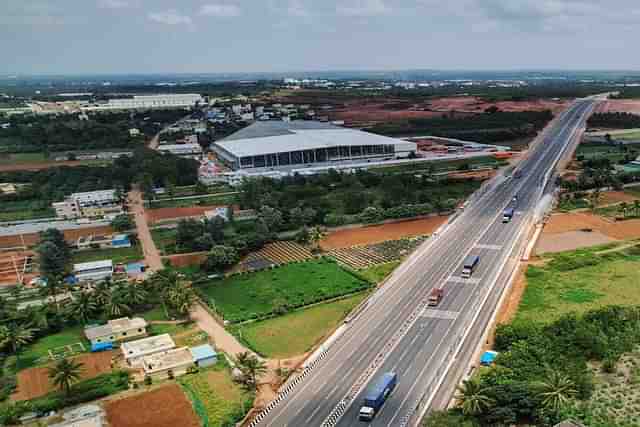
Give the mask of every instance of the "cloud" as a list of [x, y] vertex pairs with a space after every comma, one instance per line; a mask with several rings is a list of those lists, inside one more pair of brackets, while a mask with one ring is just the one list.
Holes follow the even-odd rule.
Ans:
[[287, 7], [287, 15], [294, 17], [308, 17], [311, 15], [309, 11], [303, 3], [299, 0], [290, 0]]
[[191, 17], [181, 14], [174, 9], [158, 12], [153, 12], [148, 14], [148, 18], [152, 21], [163, 24], [170, 25], [191, 25], [192, 21]]
[[239, 6], [231, 4], [205, 4], [200, 9], [199, 14], [204, 16], [225, 17], [234, 17], [241, 16], [242, 12]]
[[130, 5], [128, 1], [122, 0], [98, 0], [98, 5], [100, 8], [111, 9], [119, 9], [128, 8]]
[[383, 0], [351, 0], [348, 4], [336, 6], [336, 10], [339, 15], [357, 17], [365, 17], [385, 15], [391, 12], [391, 8], [386, 5]]

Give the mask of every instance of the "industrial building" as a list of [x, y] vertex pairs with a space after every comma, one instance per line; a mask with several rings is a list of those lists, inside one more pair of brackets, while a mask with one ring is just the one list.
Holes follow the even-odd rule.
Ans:
[[217, 155], [218, 159], [235, 171], [288, 170], [314, 166], [328, 166], [342, 163], [355, 162], [362, 163], [407, 158], [416, 153], [416, 143], [400, 140], [352, 129], [348, 129], [317, 121], [259, 121], [225, 138], [212, 144], [212, 149]]
[[84, 331], [86, 338], [90, 341], [92, 345], [103, 343], [110, 343], [122, 341], [146, 335], [147, 322], [142, 318], [137, 317], [133, 318], [124, 317], [122, 318], [110, 320], [105, 324], [86, 327]]
[[184, 144], [169, 144], [159, 145], [157, 149], [161, 152], [168, 152], [175, 155], [180, 156], [196, 156], [202, 154], [202, 147], [197, 143], [188, 143]]
[[67, 197], [61, 202], [54, 202], [52, 206], [56, 213], [57, 217], [66, 219], [83, 217], [87, 218], [109, 216], [116, 216], [122, 213], [122, 206], [116, 196], [116, 191], [112, 189], [106, 190], [78, 193], [74, 193]]
[[111, 99], [104, 103], [90, 104], [82, 107], [82, 110], [94, 111], [99, 110], [116, 110], [139, 109], [177, 108], [186, 108], [195, 106], [198, 102], [203, 104], [204, 100], [200, 94], [159, 94], [157, 95], [137, 95], [130, 98]]

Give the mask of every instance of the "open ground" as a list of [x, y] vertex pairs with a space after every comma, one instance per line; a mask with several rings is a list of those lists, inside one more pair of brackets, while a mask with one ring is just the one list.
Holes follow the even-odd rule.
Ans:
[[106, 404], [107, 417], [109, 424], [113, 427], [146, 427], [150, 426], [159, 427], [201, 427], [200, 421], [193, 410], [191, 404], [178, 384], [171, 384], [151, 391], [116, 400], [111, 401]]
[[599, 103], [596, 112], [602, 113], [611, 112], [626, 112], [636, 114], [640, 114], [640, 100], [611, 100]]

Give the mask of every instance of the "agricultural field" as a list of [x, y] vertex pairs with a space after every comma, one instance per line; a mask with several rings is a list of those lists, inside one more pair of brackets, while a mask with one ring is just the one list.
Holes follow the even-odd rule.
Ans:
[[74, 351], [81, 349], [78, 343], [82, 343], [85, 350], [89, 350], [89, 344], [86, 340], [83, 334], [84, 330], [83, 326], [72, 326], [64, 329], [57, 333], [40, 338], [31, 344], [25, 347], [16, 363], [16, 370], [25, 369], [34, 366], [43, 362], [45, 358], [49, 356], [49, 350], [53, 351], [56, 349], [64, 350], [65, 346], [72, 346]]
[[507, 165], [506, 161], [498, 160], [493, 156], [479, 156], [461, 160], [445, 160], [425, 162], [402, 165], [395, 165], [372, 168], [371, 171], [374, 172], [378, 171], [388, 173], [419, 173], [423, 171], [433, 174], [466, 170], [487, 169], [495, 169]]
[[237, 203], [237, 194], [230, 194], [222, 193], [217, 195], [206, 195], [195, 197], [191, 197], [183, 199], [180, 198], [151, 200], [149, 202], [149, 207], [153, 209], [170, 208], [185, 208], [197, 206], [205, 206], [228, 205]]
[[176, 229], [159, 228], [151, 230], [151, 235], [154, 242], [161, 255], [167, 255], [174, 254], [176, 251], [175, 243], [176, 239]]
[[420, 245], [425, 240], [426, 236], [417, 236], [419, 237], [396, 240], [391, 240], [370, 245], [364, 246], [358, 246], [342, 249], [334, 249], [327, 254], [341, 264], [357, 270], [368, 268], [376, 265], [388, 263], [402, 258], [410, 253]]
[[364, 277], [373, 283], [379, 283], [391, 274], [401, 263], [401, 261], [393, 261], [367, 268], [359, 271], [360, 275]]
[[187, 427], [200, 427], [201, 423], [192, 408], [191, 404], [178, 384], [171, 384], [154, 390], [111, 401], [105, 404], [107, 419], [111, 427], [145, 427], [149, 426], [160, 427], [172, 427], [176, 426]]
[[196, 413], [201, 420], [203, 425], [213, 427], [233, 426], [243, 418], [253, 404], [254, 394], [244, 389], [232, 380], [229, 368], [224, 360], [220, 360], [216, 365], [202, 370], [195, 374], [191, 374], [181, 377], [179, 381], [190, 400]]
[[349, 313], [367, 296], [367, 292], [336, 301], [321, 304], [292, 312], [270, 319], [244, 324], [232, 329], [235, 334], [255, 351], [265, 357], [283, 359], [300, 355], [309, 351], [331, 333]]
[[599, 160], [604, 158], [608, 159], [612, 163], [617, 163], [625, 159], [626, 152], [619, 147], [606, 144], [590, 143], [580, 143], [576, 151], [575, 156], [579, 161], [597, 159]]
[[259, 250], [251, 253], [244, 258], [234, 267], [233, 271], [240, 272], [257, 271], [272, 266], [305, 261], [313, 257], [311, 251], [304, 246], [292, 241], [281, 241], [267, 244]]
[[16, 221], [56, 217], [55, 216], [55, 212], [46, 201], [36, 200], [29, 200], [25, 201], [0, 201], [0, 222]]
[[274, 314], [344, 295], [355, 293], [370, 288], [371, 284], [347, 271], [331, 260], [325, 259], [316, 259], [301, 263], [296, 263], [260, 272], [234, 275], [221, 280], [210, 281], [197, 287], [204, 300], [231, 322], [238, 322], [267, 317]]
[[579, 313], [609, 305], [640, 305], [640, 294], [637, 289], [640, 278], [640, 246], [623, 246], [617, 249], [615, 244], [606, 246], [560, 253], [544, 257], [545, 264], [541, 266], [529, 266], [526, 272], [527, 287], [514, 322], [540, 322], [549, 323], [570, 312]]
[[142, 254], [141, 248], [138, 244], [129, 248], [90, 249], [90, 250], [75, 251], [72, 256], [72, 263], [79, 263], [103, 260], [112, 260], [114, 264], [121, 263], [128, 263], [138, 261], [144, 258]]

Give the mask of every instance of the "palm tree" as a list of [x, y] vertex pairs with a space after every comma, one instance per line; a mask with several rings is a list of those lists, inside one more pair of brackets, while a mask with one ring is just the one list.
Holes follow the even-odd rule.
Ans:
[[308, 240], [311, 246], [312, 250], [313, 251], [317, 251], [319, 248], [319, 243], [323, 236], [322, 230], [318, 227], [312, 227], [309, 231], [309, 235]]
[[628, 205], [626, 202], [621, 202], [619, 206], [624, 218], [626, 218], [627, 215]]
[[84, 324], [87, 324], [92, 315], [96, 312], [97, 305], [93, 297], [89, 293], [85, 292], [81, 292], [69, 307], [69, 314], [79, 320]]
[[49, 378], [52, 384], [56, 386], [68, 396], [70, 395], [71, 385], [81, 379], [81, 373], [83, 369], [83, 364], [79, 362], [75, 362], [74, 360], [65, 358], [57, 362], [55, 366], [49, 368], [48, 371]]
[[106, 304], [105, 309], [109, 317], [119, 317], [129, 312], [130, 308], [124, 301], [123, 295], [119, 292], [112, 292], [109, 299]]
[[93, 292], [94, 300], [98, 306], [105, 306], [111, 298], [111, 286], [110, 282], [105, 280], [97, 284], [94, 288]]
[[19, 324], [13, 323], [6, 326], [0, 326], [0, 348], [8, 348], [11, 353], [15, 354], [19, 362], [19, 353], [23, 347], [33, 340], [35, 331], [35, 329], [26, 327]]
[[537, 391], [537, 395], [541, 398], [543, 406], [557, 413], [569, 403], [578, 393], [578, 392], [572, 380], [557, 370], [551, 370], [546, 380], [538, 382], [535, 385]]
[[490, 390], [488, 387], [484, 387], [478, 377], [466, 380], [457, 388], [458, 393], [456, 397], [460, 408], [465, 415], [473, 416], [480, 415], [491, 407], [496, 402], [486, 393]]
[[640, 208], [640, 200], [634, 200], [633, 205], [634, 212], [634, 216], [639, 216]]
[[146, 290], [140, 285], [133, 283], [123, 287], [118, 290], [121, 294], [130, 304], [135, 306], [141, 304], [146, 301], [148, 294]]
[[267, 367], [265, 362], [248, 352], [244, 352], [236, 355], [236, 361], [240, 370], [243, 372], [246, 386], [255, 388], [257, 385], [257, 378], [267, 372]]
[[601, 196], [602, 196], [600, 188], [597, 188], [593, 190], [593, 191], [590, 195], [591, 207], [592, 211], [596, 210], [600, 202]]
[[52, 325], [52, 318], [55, 313], [55, 309], [54, 304], [50, 303], [34, 307], [29, 307], [27, 310], [28, 315], [26, 316], [29, 320], [28, 324], [33, 327], [39, 329], [37, 330], [45, 331], [50, 329]]

